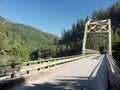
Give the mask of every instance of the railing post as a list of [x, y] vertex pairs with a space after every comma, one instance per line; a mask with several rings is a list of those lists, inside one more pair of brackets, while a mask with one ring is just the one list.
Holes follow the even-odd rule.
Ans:
[[50, 59], [48, 59], [48, 69], [50, 67], [49, 64], [50, 60], [49, 62]]
[[12, 78], [16, 77], [15, 76], [14, 72], [15, 66], [14, 60], [13, 62], [12, 60], [11, 67], [12, 70], [11, 77]]
[[[38, 64], [41, 64], [41, 61], [38, 61]], [[38, 71], [40, 71], [40, 68], [38, 68]]]
[[[29, 74], [29, 71], [27, 69], [26, 73]], [[29, 64], [31, 63], [27, 63], [27, 66], [31, 65]]]
[[[53, 62], [57, 61], [56, 60], [55, 58]], [[53, 65], [56, 66], [56, 64]]]

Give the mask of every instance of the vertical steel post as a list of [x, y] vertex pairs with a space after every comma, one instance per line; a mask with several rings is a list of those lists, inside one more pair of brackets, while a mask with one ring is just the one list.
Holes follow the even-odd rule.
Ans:
[[86, 51], [85, 52], [86, 48], [86, 42], [87, 36], [88, 24], [90, 23], [90, 19], [89, 22], [88, 20], [85, 26], [84, 36], [83, 40], [82, 53], [84, 55]]
[[108, 35], [109, 39], [108, 41], [109, 45], [108, 43], [109, 47], [108, 45], [109, 48], [109, 50], [108, 54], [111, 55], [112, 55], [112, 45], [111, 32], [111, 22], [109, 18], [108, 21], [108, 25], [109, 29], [108, 27], [109, 37]]

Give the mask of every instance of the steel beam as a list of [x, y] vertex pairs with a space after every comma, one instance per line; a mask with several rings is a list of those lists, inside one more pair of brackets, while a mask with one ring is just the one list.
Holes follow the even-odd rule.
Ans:
[[87, 35], [89, 33], [95, 33], [93, 34], [100, 33], [98, 34], [107, 33], [108, 35], [108, 40], [107, 38], [108, 42], [108, 45], [107, 43], [108, 47], [108, 54], [111, 55], [112, 55], [112, 45], [111, 32], [111, 23], [110, 19], [105, 19], [107, 20], [94, 21], [90, 21], [90, 19], [87, 23], [86, 21], [85, 28], [83, 41], [82, 52], [83, 56], [86, 52], [87, 47], [86, 49]]

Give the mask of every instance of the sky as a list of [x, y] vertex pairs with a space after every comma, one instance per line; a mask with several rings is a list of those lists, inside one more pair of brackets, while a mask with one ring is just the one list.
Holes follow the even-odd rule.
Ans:
[[93, 11], [98, 10], [102, 7], [104, 9], [108, 8], [109, 7], [117, 1], [118, 0], [0, 0], [0, 16], [1, 16], [8, 19], [9, 20], [15, 23], [19, 23], [31, 26], [36, 28], [44, 32], [46, 32], [51, 33], [56, 35], [61, 36], [61, 32], [63, 28], [70, 29], [72, 26], [74, 22], [75, 24], [78, 19], [85, 19], [86, 16], [92, 17], [91, 16], [93, 12]]

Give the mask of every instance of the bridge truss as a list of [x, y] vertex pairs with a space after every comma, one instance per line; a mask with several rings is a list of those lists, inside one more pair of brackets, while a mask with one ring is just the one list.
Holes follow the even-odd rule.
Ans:
[[90, 21], [86, 22], [84, 36], [83, 43], [82, 52], [83, 54], [94, 53], [98, 53], [102, 51], [103, 51], [109, 54], [110, 55], [112, 55], [112, 50], [111, 35], [111, 23], [110, 19], [105, 19], [107, 20], [94, 21], [88, 20]]

